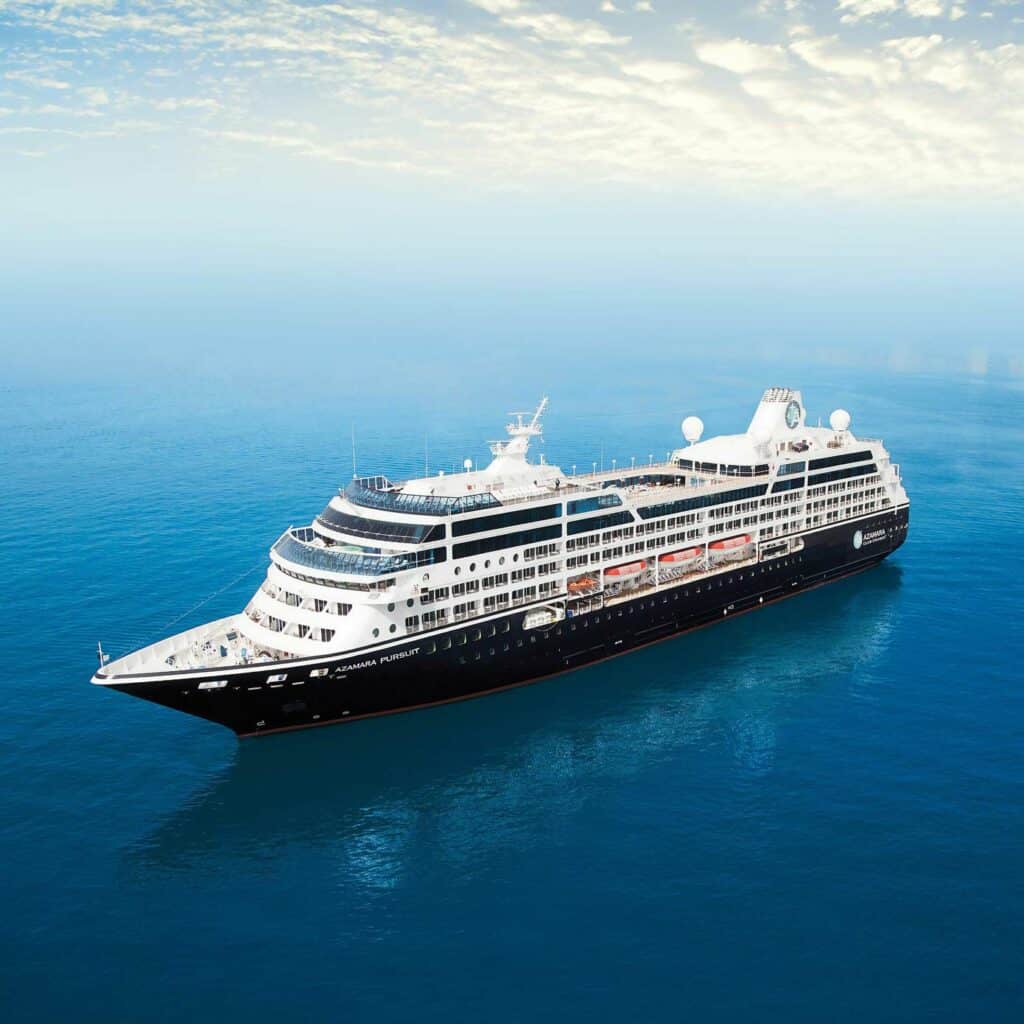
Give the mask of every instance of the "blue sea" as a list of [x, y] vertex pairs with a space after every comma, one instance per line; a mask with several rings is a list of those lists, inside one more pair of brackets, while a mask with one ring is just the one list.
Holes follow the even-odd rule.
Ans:
[[[311, 352], [287, 341], [253, 359], [242, 345], [175, 362], [152, 324], [153, 350], [91, 368], [89, 353], [70, 354], [52, 373], [20, 371], [2, 385], [0, 436], [4, 675], [0, 737], [0, 1012], [6, 1021], [809, 1021], [1020, 1021], [1024, 1012], [1024, 665], [1022, 522], [1024, 518], [1024, 390], [1019, 376], [880, 361], [851, 366], [795, 351], [785, 362], [637, 345], [608, 356], [581, 343], [545, 364], [543, 347], [447, 352], [436, 337], [418, 361], [381, 343]], [[874, 571], [612, 662], [508, 693], [431, 710], [241, 743], [218, 727], [89, 685], [98, 640], [115, 656], [168, 632], [239, 610], [260, 581], [269, 546], [286, 526], [309, 521], [352, 473], [354, 432], [357, 469], [400, 477], [486, 458], [485, 441], [501, 436], [507, 412], [552, 396], [542, 454], [568, 471], [665, 457], [689, 412], [703, 416], [708, 434], [744, 430], [764, 386], [800, 386], [813, 420], [840, 405], [852, 411], [854, 432], [886, 439], [913, 499], [908, 543]]]

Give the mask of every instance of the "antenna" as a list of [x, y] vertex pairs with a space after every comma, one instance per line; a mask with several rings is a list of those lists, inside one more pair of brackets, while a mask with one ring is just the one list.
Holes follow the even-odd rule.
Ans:
[[548, 397], [544, 396], [534, 412], [528, 424], [523, 419], [530, 413], [524, 412], [512, 412], [508, 415], [514, 419], [505, 426], [510, 440], [491, 442], [489, 446], [494, 457], [515, 457], [524, 460], [532, 437], [537, 437], [543, 440], [540, 420], [548, 404]]
[[427, 436], [425, 434], [424, 443], [424, 476], [429, 478], [429, 449]]
[[357, 470], [355, 430], [354, 423], [351, 426], [351, 437], [352, 459], [353, 479], [355, 479], [357, 475]]

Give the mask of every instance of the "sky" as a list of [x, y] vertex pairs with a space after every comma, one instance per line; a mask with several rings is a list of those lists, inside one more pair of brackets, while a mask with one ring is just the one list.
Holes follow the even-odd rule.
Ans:
[[527, 294], [539, 313], [529, 325], [605, 322], [612, 307], [621, 325], [726, 317], [732, 337], [769, 316], [776, 329], [829, 321], [862, 324], [865, 308], [878, 312], [865, 331], [965, 352], [981, 343], [1014, 367], [1020, 350], [1024, 173], [1024, 2], [1017, 0], [468, 0], [364, 5], [266, 0], [0, 0], [0, 291], [10, 309], [5, 337], [27, 359], [70, 329], [62, 316], [78, 309], [100, 324], [112, 290], [134, 319], [153, 309], [222, 307], [262, 321], [268, 301], [349, 314], [367, 326], [398, 289], [416, 298], [395, 333], [466, 302], [479, 310], [459, 330], [507, 315]]

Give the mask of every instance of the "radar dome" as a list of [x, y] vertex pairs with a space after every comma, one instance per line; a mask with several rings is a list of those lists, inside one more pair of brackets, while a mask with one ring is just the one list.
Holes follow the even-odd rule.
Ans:
[[837, 432], [843, 432], [849, 429], [851, 421], [851, 416], [845, 409], [837, 409], [830, 414], [830, 424], [832, 429]]
[[463, 463], [464, 469], [468, 471], [472, 469], [473, 463], [470, 458], [466, 458]]
[[684, 437], [691, 444], [700, 440], [704, 429], [704, 423], [698, 416], [688, 416], [682, 422], [681, 426]]

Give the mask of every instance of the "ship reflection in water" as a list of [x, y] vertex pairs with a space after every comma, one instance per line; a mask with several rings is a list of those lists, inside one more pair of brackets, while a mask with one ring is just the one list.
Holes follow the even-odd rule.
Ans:
[[[732, 621], [560, 678], [477, 701], [240, 745], [228, 769], [129, 851], [130, 873], [269, 870], [274, 861], [306, 848], [334, 862], [340, 884], [361, 886], [366, 893], [398, 886], [413, 848], [420, 857], [426, 843], [451, 872], [472, 872], [490, 849], [508, 844], [524, 847], [536, 830], [550, 830], [608, 783], [643, 773], [656, 762], [726, 750], [736, 786], [749, 784], [775, 766], [777, 726], [809, 699], [863, 701], [893, 632], [902, 570], [886, 563], [868, 572]], [[689, 814], [701, 800], [687, 793]]]

